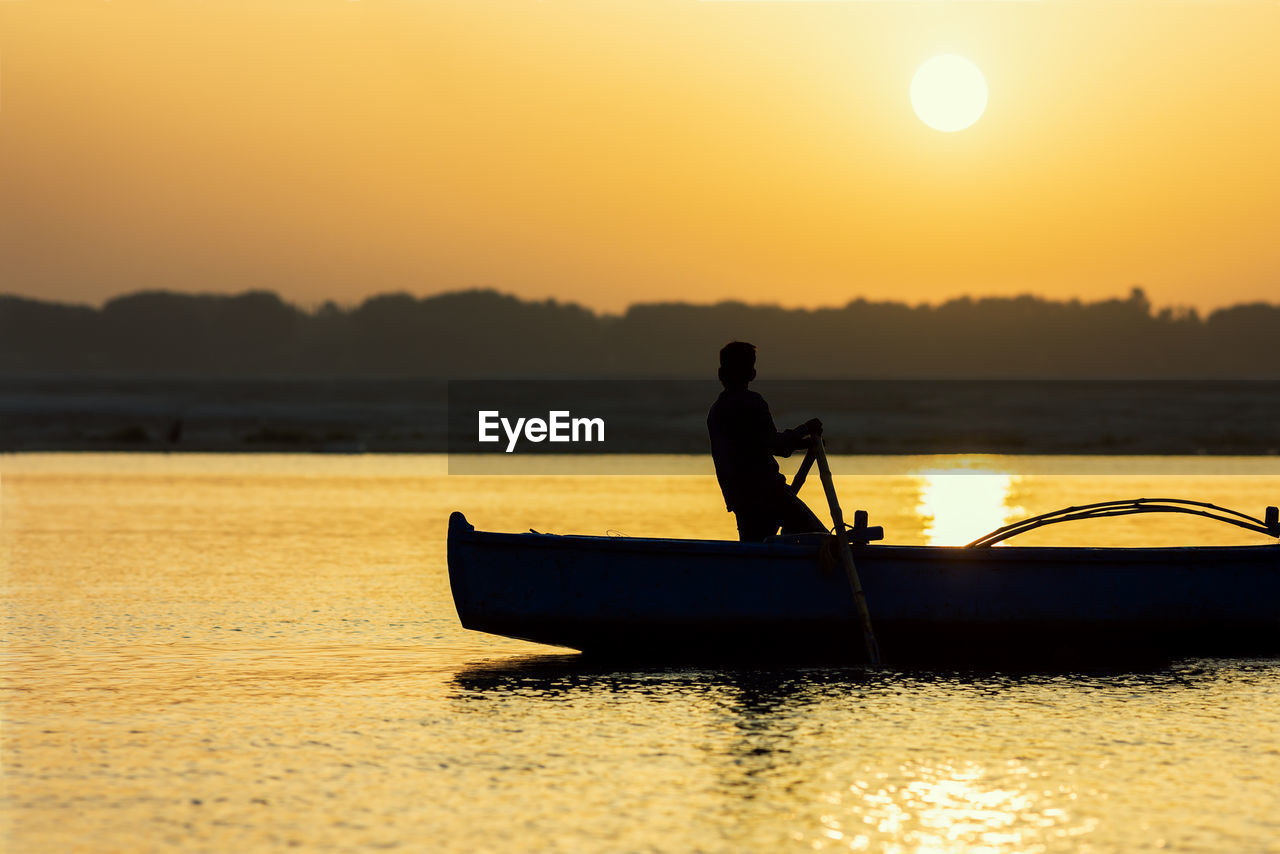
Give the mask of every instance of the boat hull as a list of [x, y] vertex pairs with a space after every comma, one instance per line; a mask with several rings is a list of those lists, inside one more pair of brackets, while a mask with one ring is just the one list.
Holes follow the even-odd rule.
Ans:
[[[1110, 660], [1156, 657], [1280, 655], [1280, 545], [1138, 549], [1014, 547], [983, 549], [870, 545], [852, 548], [882, 651], [890, 663]], [[450, 519], [448, 564], [455, 603], [464, 628], [575, 649], [598, 655], [675, 660], [729, 657], [756, 660], [860, 659], [863, 652], [853, 600], [840, 567], [822, 559], [817, 542], [754, 543], [488, 533], [475, 531], [459, 513]]]

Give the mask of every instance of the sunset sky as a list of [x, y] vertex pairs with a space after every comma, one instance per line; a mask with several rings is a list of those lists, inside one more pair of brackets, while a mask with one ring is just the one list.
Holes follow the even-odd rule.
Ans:
[[[140, 288], [228, 292], [267, 287], [304, 306], [402, 290], [421, 295], [475, 286], [617, 310], [637, 301], [736, 299], [792, 305], [841, 305], [855, 297], [935, 302], [958, 295], [1034, 293], [1053, 298], [1121, 296], [1141, 284], [1157, 305], [1213, 306], [1280, 296], [1280, 2], [836, 2], [275, 0], [253, 2], [0, 0], [0, 292], [93, 303]], [[912, 74], [938, 54], [961, 54], [980, 68], [990, 89], [986, 113], [966, 131], [939, 133], [917, 119], [909, 97]]]

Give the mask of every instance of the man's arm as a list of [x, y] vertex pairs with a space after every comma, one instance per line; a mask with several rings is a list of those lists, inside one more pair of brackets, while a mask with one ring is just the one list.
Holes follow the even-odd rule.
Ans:
[[786, 431], [778, 431], [775, 426], [766, 404], [765, 411], [768, 418], [769, 428], [772, 438], [770, 442], [770, 449], [774, 456], [788, 457], [797, 449], [810, 447], [815, 438], [821, 436], [822, 430], [822, 423], [817, 417]]

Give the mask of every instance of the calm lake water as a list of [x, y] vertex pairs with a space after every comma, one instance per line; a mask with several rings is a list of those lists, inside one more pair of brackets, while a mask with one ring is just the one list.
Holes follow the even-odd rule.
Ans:
[[[2, 828], [7, 851], [321, 850], [540, 851], [1280, 851], [1280, 662], [1195, 660], [1147, 672], [1017, 674], [839, 669], [599, 669], [563, 651], [473, 634], [458, 626], [444, 564], [446, 516], [458, 508], [480, 529], [697, 537], [734, 535], [705, 459], [666, 461], [686, 476], [448, 476], [443, 458], [423, 456], [30, 455], [0, 456], [0, 567], [3, 571]], [[1161, 496], [1213, 501], [1257, 515], [1280, 500], [1280, 459], [1110, 459], [1077, 476], [1041, 458], [834, 459], [845, 510], [864, 506], [892, 543], [963, 543], [1013, 518], [1094, 500]], [[1018, 543], [1157, 545], [1260, 542], [1264, 538], [1190, 517], [1166, 516], [1059, 525]]]

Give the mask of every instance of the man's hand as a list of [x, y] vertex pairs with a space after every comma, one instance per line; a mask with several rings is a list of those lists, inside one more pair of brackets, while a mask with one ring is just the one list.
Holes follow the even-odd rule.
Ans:
[[813, 418], [806, 422], [804, 426], [807, 429], [810, 436], [816, 438], [822, 436], [823, 428], [821, 420], [817, 418]]

